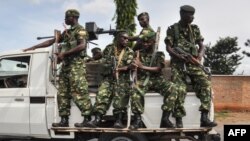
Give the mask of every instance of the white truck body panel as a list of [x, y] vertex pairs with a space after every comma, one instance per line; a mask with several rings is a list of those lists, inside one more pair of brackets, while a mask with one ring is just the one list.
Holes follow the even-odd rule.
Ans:
[[[23, 52], [21, 51], [4, 53], [0, 54], [0, 59], [7, 57], [24, 55], [30, 56], [29, 73], [27, 81], [27, 86], [23, 88], [0, 88], [0, 135], [19, 136], [26, 136], [40, 138], [74, 138], [74, 133], [65, 136], [61, 135], [56, 135], [51, 128], [52, 123], [60, 121], [56, 103], [57, 88], [51, 82], [50, 68], [51, 62], [49, 58], [51, 54], [51, 48], [46, 48], [44, 49], [39, 49], [28, 52]], [[145, 112], [142, 116], [144, 122], [147, 128], [159, 128], [162, 114], [161, 106], [164, 98], [158, 93], [147, 93], [145, 97]], [[199, 99], [196, 97], [194, 93], [188, 93], [185, 102], [186, 115], [183, 119], [184, 128], [195, 128], [200, 127], [200, 113], [198, 110], [200, 103]], [[82, 122], [83, 118], [81, 115], [79, 110], [73, 102], [71, 102], [71, 114], [69, 122], [70, 127], [74, 127], [74, 123], [78, 122]], [[93, 105], [95, 100], [95, 94], [90, 94]], [[107, 113], [107, 115], [112, 115], [112, 106]], [[211, 119], [213, 119], [213, 111], [212, 109]], [[175, 123], [176, 120], [170, 119]], [[1, 77], [1, 71], [0, 73], [0, 79]]]

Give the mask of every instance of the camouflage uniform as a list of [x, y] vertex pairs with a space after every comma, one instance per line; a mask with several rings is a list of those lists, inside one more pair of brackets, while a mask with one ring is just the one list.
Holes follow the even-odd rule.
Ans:
[[96, 114], [105, 115], [107, 110], [108, 110], [112, 101], [113, 97], [114, 82], [115, 82], [112, 75], [110, 62], [109, 61], [112, 51], [113, 45], [109, 45], [104, 49], [103, 54], [103, 58], [99, 61], [102, 63], [106, 66], [105, 69], [103, 73], [103, 77], [104, 77], [101, 83], [101, 84], [98, 89], [98, 93], [96, 97], [95, 106], [94, 104], [93, 110], [94, 114]]
[[[144, 70], [138, 69], [137, 76], [138, 81], [137, 85], [134, 90], [133, 88], [132, 102], [131, 106], [132, 108], [132, 112], [135, 114], [142, 114], [144, 111], [144, 96], [146, 92], [151, 91], [159, 92], [164, 98], [162, 107], [161, 107], [163, 111], [172, 111], [175, 104], [175, 100], [177, 99], [178, 95], [178, 87], [174, 84], [170, 82], [165, 79], [162, 73], [149, 72]], [[144, 50], [140, 50], [140, 60], [144, 66], [150, 66], [150, 64], [153, 53], [149, 53]], [[164, 64], [165, 56], [162, 52], [157, 52], [155, 58], [153, 62], [152, 67], [158, 66], [159, 67], [164, 68]], [[143, 84], [148, 76], [149, 76], [149, 81], [147, 81], [146, 85], [144, 84], [143, 86]]]
[[[127, 109], [127, 105], [129, 101], [129, 97], [131, 93], [130, 82], [130, 75], [129, 70], [125, 72], [124, 71], [120, 72], [119, 73], [119, 79], [117, 80], [116, 81], [114, 88], [115, 88], [114, 91], [113, 105], [114, 109], [113, 110], [113, 114], [116, 115], [124, 113], [126, 113]], [[132, 49], [129, 48], [131, 47], [128, 47], [124, 48], [125, 51], [120, 63], [118, 67], [121, 67], [130, 65], [132, 62], [134, 53]], [[121, 52], [119, 53], [117, 53], [117, 55], [114, 55], [116, 58], [116, 59], [118, 63], [118, 59]], [[115, 54], [115, 50], [114, 47], [111, 49], [112, 54]]]
[[[183, 61], [174, 56], [171, 56], [172, 81], [182, 88], [182, 93], [178, 98], [178, 99], [176, 103], [176, 107], [173, 114], [174, 117], [182, 117], [186, 115], [184, 107], [184, 102], [186, 94], [187, 85], [185, 79], [186, 81], [186, 76], [190, 77], [193, 88], [196, 93], [196, 96], [200, 99], [201, 103], [199, 110], [202, 111], [204, 110], [209, 111], [211, 103], [210, 104], [211, 98], [211, 85], [207, 75], [204, 72], [201, 68], [197, 66], [190, 63], [186, 63]], [[170, 43], [173, 47], [177, 46], [194, 56], [198, 56], [198, 50], [195, 45], [196, 44], [200, 41], [204, 39], [203, 38], [197, 25], [191, 24], [190, 26], [191, 30], [188, 28], [184, 28], [179, 24], [181, 23], [175, 23], [175, 24], [169, 27], [167, 31], [167, 36], [165, 40], [166, 43]]]
[[[86, 70], [85, 72], [86, 67], [84, 61], [84, 57], [85, 51], [84, 53], [83, 51], [76, 54], [66, 57], [63, 61], [61, 72], [60, 71], [59, 78], [58, 101], [59, 115], [62, 116], [69, 116], [70, 114], [70, 106], [71, 108], [70, 102], [72, 98], [74, 102], [75, 102], [78, 108], [80, 109], [82, 116], [87, 116], [91, 114], [91, 103], [90, 98], [88, 94], [88, 85], [87, 81], [85, 77], [86, 75]], [[83, 27], [78, 24], [74, 26], [67, 30], [67, 35], [65, 31], [62, 35], [62, 38], [60, 42], [63, 42], [62, 51], [66, 51], [77, 46], [77, 40], [87, 39], [87, 33]]]

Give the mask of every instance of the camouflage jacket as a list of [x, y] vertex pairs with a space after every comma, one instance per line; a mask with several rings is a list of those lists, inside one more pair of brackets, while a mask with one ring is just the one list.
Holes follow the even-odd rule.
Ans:
[[[77, 45], [77, 41], [80, 40], [87, 40], [88, 36], [88, 34], [84, 28], [84, 27], [79, 24], [74, 25], [76, 26], [71, 27], [71, 28], [66, 30], [63, 32], [61, 37], [62, 37], [60, 41], [62, 46], [61, 52], [67, 51], [71, 49], [76, 47]], [[80, 57], [84, 58], [85, 55], [86, 57], [86, 50], [83, 51], [76, 54], [73, 55], [75, 56], [70, 56], [66, 58], [65, 57], [65, 61], [71, 61], [72, 59], [72, 58], [80, 56]]]
[[176, 47], [177, 46], [183, 49], [184, 51], [189, 53], [195, 56], [199, 55], [198, 54], [198, 50], [197, 46], [196, 46], [199, 41], [203, 41], [204, 40], [200, 32], [200, 30], [198, 26], [194, 24], [192, 24], [191, 23], [190, 28], [185, 28], [180, 25], [180, 23], [176, 23], [167, 28], [167, 35], [165, 39], [165, 43], [166, 42], [170, 43], [172, 47]]
[[[113, 68], [112, 60], [112, 56], [113, 58], [114, 56], [117, 63], [115, 64], [119, 64], [118, 63], [119, 56], [121, 52], [115, 53], [115, 48], [117, 47], [113, 44], [111, 44], [107, 46], [106, 47], [103, 51], [103, 59], [102, 59], [104, 64], [106, 64], [106, 70], [107, 72], [111, 72], [112, 75], [112, 66]], [[132, 49], [130, 47], [126, 47], [125, 50], [124, 54], [118, 67], [122, 67], [130, 65], [132, 62], [134, 57], [134, 53]], [[125, 71], [119, 73], [119, 79], [124, 79], [128, 80], [129, 78], [129, 71], [127, 71], [123, 72]]]

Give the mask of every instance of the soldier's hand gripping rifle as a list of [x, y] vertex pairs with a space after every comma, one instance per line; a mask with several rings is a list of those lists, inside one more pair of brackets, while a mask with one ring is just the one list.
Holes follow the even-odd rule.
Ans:
[[208, 69], [201, 64], [199, 60], [198, 60], [189, 53], [185, 52], [185, 51], [178, 47], [174, 47], [173, 50], [173, 52], [181, 57], [181, 58], [187, 62], [188, 62], [192, 64], [196, 65], [202, 69], [206, 74], [210, 75], [211, 73]]

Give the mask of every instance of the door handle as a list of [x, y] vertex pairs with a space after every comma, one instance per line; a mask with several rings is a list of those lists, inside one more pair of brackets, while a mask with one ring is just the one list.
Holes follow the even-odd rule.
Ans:
[[22, 98], [15, 98], [15, 101], [21, 102], [25, 100]]

